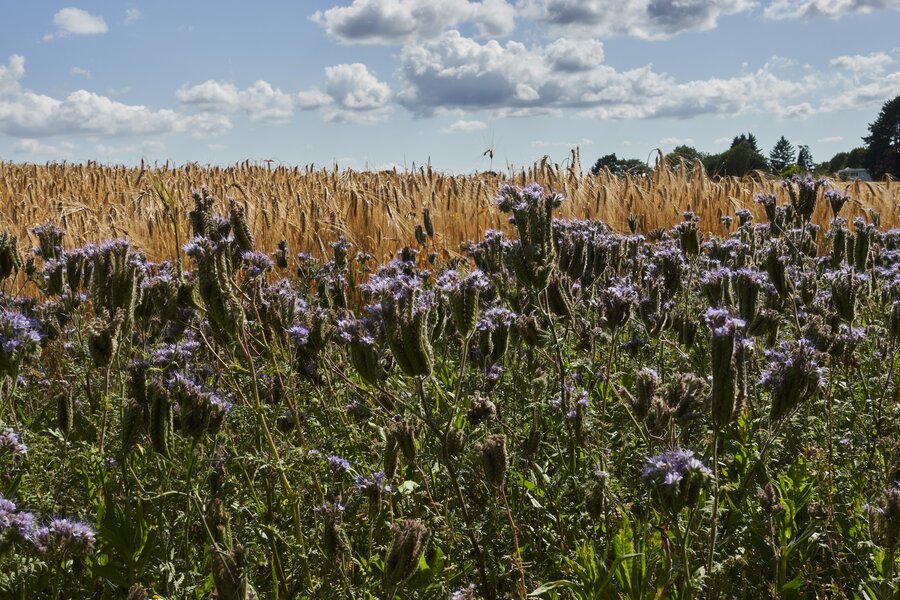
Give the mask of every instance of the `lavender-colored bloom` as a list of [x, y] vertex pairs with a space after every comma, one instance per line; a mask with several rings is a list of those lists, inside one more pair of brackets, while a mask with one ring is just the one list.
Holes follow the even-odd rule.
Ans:
[[0, 375], [13, 375], [16, 371], [24, 358], [31, 352], [36, 350], [41, 339], [39, 331], [39, 325], [35, 320], [15, 311], [3, 309], [0, 312]]
[[551, 206], [558, 207], [561, 203], [563, 199], [562, 195], [557, 193], [546, 193], [544, 189], [535, 182], [521, 188], [507, 183], [501, 184], [497, 198], [497, 204], [499, 209], [504, 212], [517, 212], [524, 211], [546, 199], [550, 202]]
[[262, 252], [247, 251], [242, 254], [242, 259], [249, 275], [252, 277], [258, 277], [271, 270], [274, 264], [271, 258], [266, 254]]
[[0, 456], [7, 454], [12, 455], [13, 459], [17, 459], [23, 457], [27, 454], [28, 447], [25, 443], [21, 441], [19, 435], [10, 428], [0, 435]]
[[200, 347], [200, 343], [190, 335], [184, 339], [174, 343], [162, 344], [153, 348], [150, 354], [150, 360], [155, 366], [164, 367], [175, 365], [185, 366], [194, 358]]
[[489, 385], [496, 384], [502, 376], [506, 370], [499, 364], [495, 364], [490, 367], [486, 376]]
[[0, 540], [5, 540], [11, 542], [17, 542], [30, 540], [34, 530], [34, 516], [32, 513], [19, 510], [14, 501], [7, 499], [0, 495]]
[[329, 455], [327, 458], [329, 468], [336, 473], [343, 473], [347, 472], [351, 469], [351, 465], [349, 461], [337, 455]]
[[354, 480], [354, 486], [357, 491], [370, 493], [374, 491], [390, 493], [392, 491], [392, 487], [386, 484], [386, 477], [384, 471], [378, 471], [369, 476], [357, 475]]
[[823, 377], [813, 342], [804, 338], [798, 340], [782, 342], [778, 347], [765, 352], [769, 362], [767, 367], [762, 373], [760, 384], [771, 392], [770, 418], [775, 421], [783, 418], [792, 409], [813, 395], [821, 385]]
[[583, 390], [576, 396], [576, 405], [586, 408], [590, 406], [589, 393], [587, 390]]
[[450, 600], [473, 600], [474, 596], [475, 588], [475, 583], [469, 583], [469, 585], [454, 591], [450, 596]]
[[51, 521], [48, 526], [39, 528], [33, 532], [32, 539], [36, 550], [43, 554], [52, 554], [69, 557], [84, 557], [92, 551], [96, 541], [94, 530], [88, 525], [82, 522], [66, 518], [59, 518]]
[[696, 504], [701, 490], [712, 476], [712, 472], [695, 456], [693, 451], [676, 449], [646, 459], [642, 479], [660, 503], [662, 509], [674, 515], [680, 512], [682, 508]]
[[287, 331], [293, 338], [297, 346], [302, 346], [306, 345], [309, 339], [309, 330], [307, 327], [300, 325], [296, 325], [287, 329]]
[[504, 307], [500, 306], [496, 306], [488, 309], [483, 312], [477, 322], [477, 329], [480, 331], [493, 331], [504, 328], [508, 328], [517, 317], [515, 313]]

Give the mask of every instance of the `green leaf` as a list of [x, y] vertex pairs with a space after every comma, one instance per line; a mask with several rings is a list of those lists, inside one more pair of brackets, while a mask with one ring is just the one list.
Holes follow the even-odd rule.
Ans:
[[538, 597], [548, 592], [560, 588], [573, 589], [577, 586], [574, 582], [567, 580], [556, 580], [558, 581], [548, 582], [540, 586], [528, 594], [528, 597]]

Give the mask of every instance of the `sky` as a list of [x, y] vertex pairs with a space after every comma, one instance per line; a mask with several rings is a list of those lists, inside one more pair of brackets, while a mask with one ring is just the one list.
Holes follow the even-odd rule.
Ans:
[[900, 94], [900, 0], [480, 0], [232, 0], [23, 2], [4, 0], [0, 25], [0, 161], [87, 161], [133, 165], [142, 161], [225, 165], [245, 160], [361, 169], [404, 168], [429, 162], [439, 170], [460, 173], [527, 165], [546, 156], [561, 162], [578, 145], [585, 169], [604, 154], [644, 159], [684, 143], [710, 153], [726, 150], [735, 134], [752, 131], [766, 154], [782, 134], [795, 145], [808, 145], [816, 162], [859, 145], [883, 103]]

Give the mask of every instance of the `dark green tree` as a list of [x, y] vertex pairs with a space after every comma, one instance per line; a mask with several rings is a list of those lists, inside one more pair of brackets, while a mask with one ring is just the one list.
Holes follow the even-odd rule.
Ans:
[[670, 167], [676, 170], [681, 168], [682, 162], [688, 170], [692, 170], [698, 161], [703, 162], [707, 155], [691, 146], [685, 145], [678, 145], [671, 152], [666, 154], [665, 158]]
[[880, 179], [889, 174], [896, 178], [900, 178], [900, 95], [884, 104], [876, 120], [869, 125], [869, 135], [863, 138], [867, 145], [864, 166], [875, 179]]
[[849, 152], [843, 151], [836, 154], [827, 162], [823, 164], [825, 170], [830, 173], [834, 173], [846, 167], [849, 155]]
[[601, 173], [603, 169], [607, 169], [614, 175], [621, 176], [627, 173], [634, 175], [650, 174], [651, 170], [645, 163], [639, 159], [619, 159], [614, 152], [599, 158], [592, 168], [591, 173], [595, 175]]
[[730, 149], [720, 154], [709, 156], [704, 162], [707, 172], [713, 176], [733, 176], [742, 177], [753, 171], [766, 171], [768, 167], [767, 159], [760, 152], [756, 138], [753, 134], [735, 136]]
[[814, 169], [814, 162], [810, 151], [808, 145], [799, 145], [796, 163], [804, 172], [812, 172]]
[[772, 172], [776, 174], [781, 173], [784, 169], [793, 164], [794, 152], [795, 150], [792, 144], [782, 135], [769, 153], [768, 161], [769, 167]]

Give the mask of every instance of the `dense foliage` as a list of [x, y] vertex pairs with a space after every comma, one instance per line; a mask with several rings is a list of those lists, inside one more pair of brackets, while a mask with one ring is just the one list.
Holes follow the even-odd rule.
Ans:
[[[640, 217], [630, 218], [631, 234], [618, 234], [599, 221], [554, 220], [563, 197], [534, 185], [501, 187], [497, 204], [515, 224], [515, 237], [489, 230], [455, 258], [435, 250], [433, 223], [427, 209], [415, 234], [419, 243], [380, 267], [338, 239], [326, 264], [281, 246], [272, 255], [257, 251], [242, 208], [233, 203], [222, 217], [205, 191], [195, 193], [191, 239], [182, 245], [191, 262], [150, 263], [125, 240], [68, 248], [64, 231], [47, 224], [33, 230], [40, 244], [24, 257], [14, 237], [0, 236], [0, 593], [1, 597], [91, 597], [348, 598], [543, 598], [832, 597], [890, 598], [896, 588], [895, 551], [900, 538], [900, 384], [895, 365], [900, 342], [900, 231], [880, 231], [878, 213], [849, 224], [839, 216], [848, 198], [822, 181], [799, 176], [785, 182], [790, 203], [759, 196], [768, 221], [756, 224], [746, 209], [722, 218], [731, 233], [726, 238], [705, 237], [691, 211], [670, 230], [640, 231]], [[809, 222], [818, 203], [829, 203], [835, 217], [827, 232]]]

